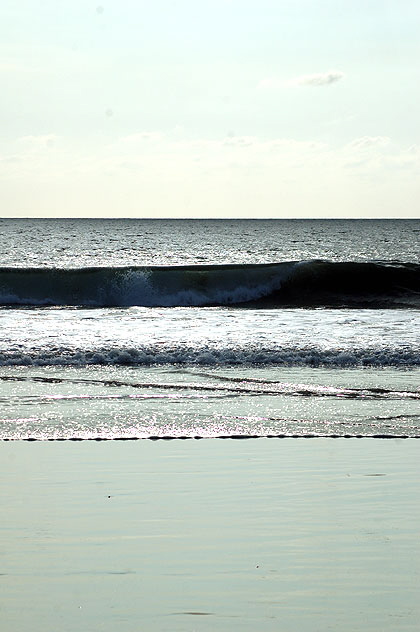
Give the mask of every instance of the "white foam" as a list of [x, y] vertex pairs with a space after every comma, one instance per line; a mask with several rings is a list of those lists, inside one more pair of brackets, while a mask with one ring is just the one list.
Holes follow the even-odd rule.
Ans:
[[272, 365], [292, 367], [304, 366], [315, 367], [345, 368], [371, 366], [376, 367], [420, 367], [420, 352], [394, 352], [385, 349], [379, 350], [360, 349], [344, 353], [340, 350], [300, 349], [265, 350], [247, 349], [237, 350], [206, 347], [202, 349], [193, 348], [161, 349], [144, 347], [139, 349], [113, 348], [108, 350], [84, 351], [73, 352], [64, 349], [53, 352], [22, 353], [12, 352], [0, 354], [0, 366], [42, 366], [46, 365], [67, 366], [108, 365], [125, 365], [140, 366], [172, 364], [176, 365], [229, 366]]

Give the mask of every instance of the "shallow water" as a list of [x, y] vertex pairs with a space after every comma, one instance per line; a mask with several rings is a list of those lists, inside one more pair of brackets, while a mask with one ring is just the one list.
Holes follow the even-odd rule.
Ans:
[[349, 369], [266, 367], [203, 367], [153, 366], [147, 367], [91, 366], [84, 369], [77, 367], [4, 367], [0, 373], [2, 411], [0, 415], [0, 431], [2, 439], [129, 439], [156, 437], [286, 436], [373, 436], [420, 437], [420, 392], [418, 388], [420, 370], [370, 369]]

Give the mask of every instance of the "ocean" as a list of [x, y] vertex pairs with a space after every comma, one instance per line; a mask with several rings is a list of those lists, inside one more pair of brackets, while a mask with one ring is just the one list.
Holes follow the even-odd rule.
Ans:
[[420, 220], [155, 220], [121, 219], [1, 219], [0, 224], [0, 440], [53, 440], [236, 437], [378, 437], [409, 438], [420, 437]]

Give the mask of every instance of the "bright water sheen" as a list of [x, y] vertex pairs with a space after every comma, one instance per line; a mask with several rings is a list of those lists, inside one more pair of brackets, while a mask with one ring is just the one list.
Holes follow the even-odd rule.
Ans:
[[419, 247], [420, 221], [293, 220], [1, 220], [3, 238], [0, 253], [0, 337], [1, 439], [59, 439], [239, 436], [369, 436], [415, 437], [420, 435], [420, 268]]

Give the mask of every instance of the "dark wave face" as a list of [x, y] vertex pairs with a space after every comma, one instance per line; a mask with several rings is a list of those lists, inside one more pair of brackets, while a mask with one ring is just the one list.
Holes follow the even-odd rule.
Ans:
[[163, 307], [184, 306], [242, 306], [278, 308], [283, 307], [315, 307], [319, 306], [356, 307], [391, 307], [420, 308], [420, 264], [393, 262], [332, 262], [319, 260], [251, 265], [234, 265], [155, 267], [114, 267], [67, 269], [35, 268], [0, 268], [0, 305], [53, 306], [87, 306], [96, 307], [129, 306]]

